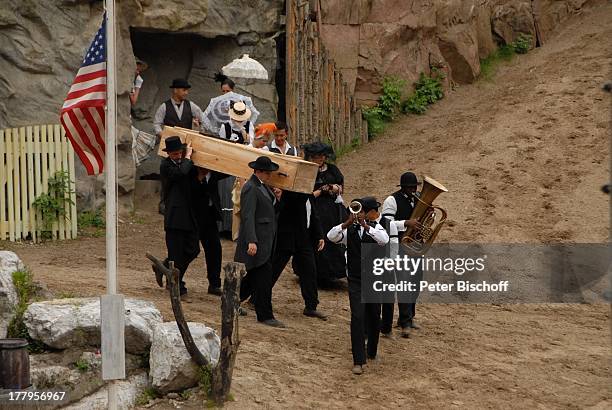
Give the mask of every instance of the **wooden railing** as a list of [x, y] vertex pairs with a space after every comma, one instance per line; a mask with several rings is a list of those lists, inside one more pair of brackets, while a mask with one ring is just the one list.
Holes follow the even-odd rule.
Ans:
[[[0, 130], [0, 240], [16, 241], [23, 239], [40, 240], [44, 229], [41, 212], [33, 206], [33, 202], [42, 194], [48, 192], [48, 180], [59, 171], [66, 171], [70, 179], [70, 193], [66, 195], [74, 204], [75, 200], [75, 174], [74, 151], [67, 139], [64, 131], [59, 124], [21, 127]], [[50, 233], [52, 239], [69, 239], [77, 237], [77, 215], [76, 206], [65, 202], [65, 216], [60, 216], [53, 225]]]
[[362, 113], [334, 61], [330, 56], [321, 39], [320, 31], [321, 17], [319, 1], [287, 0], [286, 21], [286, 97], [287, 121], [290, 128], [290, 137], [293, 143], [299, 145], [307, 142], [318, 141], [329, 143], [336, 149], [352, 144], [367, 142], [368, 136], [367, 123], [362, 117]]

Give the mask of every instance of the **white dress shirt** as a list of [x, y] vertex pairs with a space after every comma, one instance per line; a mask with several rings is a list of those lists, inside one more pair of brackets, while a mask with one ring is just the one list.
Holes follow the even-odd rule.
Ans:
[[[164, 120], [166, 113], [166, 103], [164, 102], [158, 108], [154, 117], [154, 130], [156, 135], [160, 134], [164, 126]], [[201, 109], [194, 102], [190, 101], [190, 106], [193, 118], [198, 119], [201, 125], [202, 124], [203, 114]], [[176, 112], [179, 119], [181, 120], [184, 106], [184, 100], [179, 103], [171, 98], [172, 105]], [[199, 130], [202, 130], [201, 126]]]
[[[389, 235], [385, 230], [380, 223], [376, 222], [375, 226], [366, 231], [364, 227], [360, 226], [359, 229], [359, 235], [362, 239], [364, 232], [368, 235], [373, 238], [378, 245], [382, 246], [386, 245], [389, 241]], [[339, 244], [340, 243], [346, 245], [347, 243], [347, 229], [342, 229], [342, 224], [335, 226], [327, 233], [327, 237], [331, 242]]]
[[[270, 145], [270, 148], [274, 148], [278, 149], [281, 153], [286, 155], [287, 153], [292, 147], [289, 143], [288, 141], [285, 141], [284, 149], [282, 149], [276, 144], [276, 140], [274, 139], [273, 139]], [[295, 150], [295, 156], [298, 156], [298, 151], [296, 147]]]
[[[238, 141], [238, 137], [236, 137], [233, 133], [230, 137], [226, 135], [226, 129], [224, 125], [221, 125], [219, 132], [219, 138], [233, 142]], [[254, 137], [254, 126], [251, 122], [249, 125], [248, 138], [247, 142], [252, 144]], [[235, 123], [231, 118], [229, 122], [232, 130], [240, 133], [244, 127]]]

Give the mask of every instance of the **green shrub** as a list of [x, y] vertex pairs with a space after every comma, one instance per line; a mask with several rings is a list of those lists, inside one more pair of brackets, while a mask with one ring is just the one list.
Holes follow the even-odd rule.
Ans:
[[383, 92], [379, 99], [378, 106], [381, 117], [384, 121], [390, 121], [394, 119], [400, 108], [402, 95], [405, 84], [405, 80], [400, 79], [393, 77], [386, 77], [383, 81]]
[[206, 397], [211, 397], [212, 393], [212, 370], [210, 366], [200, 366], [198, 372], [198, 377], [199, 383], [205, 393]]
[[86, 372], [90, 370], [90, 365], [86, 360], [82, 359], [78, 359], [75, 363], [75, 367], [81, 372]]
[[530, 50], [532, 41], [532, 36], [527, 34], [521, 33], [517, 39], [512, 44], [512, 46], [514, 50], [517, 54], [525, 54]]
[[78, 216], [78, 226], [81, 228], [91, 227], [98, 228], [105, 228], [105, 219], [103, 215], [101, 210], [97, 210], [93, 211], [85, 211], [81, 212]]
[[432, 72], [434, 76], [428, 76], [423, 73], [420, 74], [419, 79], [414, 85], [415, 89], [414, 93], [408, 97], [408, 99], [402, 103], [402, 112], [407, 113], [422, 114], [426, 111], [428, 106], [443, 98], [444, 94], [441, 81], [444, 77], [442, 73], [434, 69]]
[[60, 217], [68, 219], [65, 208], [67, 204], [75, 205], [68, 195], [74, 193], [70, 189], [71, 182], [67, 171], [58, 171], [53, 176], [48, 179], [48, 191], [37, 197], [33, 203], [34, 207], [41, 212], [43, 222], [43, 226], [41, 230], [41, 237], [47, 239], [51, 238], [52, 228], [53, 223], [58, 221]]
[[45, 347], [43, 343], [34, 340], [30, 338], [27, 328], [24, 322], [24, 314], [28, 306], [30, 299], [34, 296], [35, 288], [31, 272], [27, 270], [21, 270], [13, 272], [12, 277], [18, 298], [15, 315], [8, 326], [7, 333], [7, 338], [22, 338], [28, 340], [28, 350], [33, 353], [38, 353], [44, 351]]

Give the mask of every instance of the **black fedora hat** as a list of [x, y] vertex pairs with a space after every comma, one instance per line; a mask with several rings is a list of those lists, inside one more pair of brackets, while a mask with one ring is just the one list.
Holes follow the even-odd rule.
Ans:
[[415, 187], [419, 185], [417, 177], [414, 173], [410, 172], [405, 172], [405, 173], [401, 175], [400, 182], [401, 183], [397, 186], [404, 187]]
[[248, 166], [254, 170], [267, 171], [275, 171], [279, 169], [279, 165], [273, 162], [269, 157], [265, 156], [260, 156], [255, 161], [249, 162]]
[[191, 86], [186, 79], [179, 78], [181, 79], [175, 79], [173, 80], [171, 85], [170, 88], [183, 88], [187, 89], [191, 88]]
[[165, 139], [165, 147], [162, 151], [169, 152], [173, 152], [180, 151], [186, 148], [187, 144], [182, 143], [180, 137], [176, 136], [171, 136]]

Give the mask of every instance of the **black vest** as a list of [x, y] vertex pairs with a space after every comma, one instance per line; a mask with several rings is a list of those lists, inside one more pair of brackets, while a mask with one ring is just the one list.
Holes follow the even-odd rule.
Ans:
[[395, 220], [405, 220], [409, 219], [413, 211], [414, 207], [411, 202], [417, 200], [410, 197], [406, 197], [401, 191], [397, 191], [392, 195], [395, 199], [397, 206], [397, 210], [394, 216]]
[[[241, 132], [236, 131], [232, 128], [230, 122], [225, 122], [227, 123], [224, 123], [226, 139], [231, 142], [242, 144], [246, 143], [245, 142], [244, 138]], [[245, 130], [248, 136], [250, 125], [250, 121], [245, 122]], [[235, 141], [231, 139], [232, 135], [236, 135], [238, 139], [238, 140]]]
[[[361, 282], [361, 275], [362, 259], [368, 256], [362, 255], [362, 251], [361, 247], [362, 243], [373, 244], [377, 245], [375, 240], [364, 231], [361, 239], [359, 236], [359, 232], [360, 226], [356, 224], [353, 224], [347, 228], [347, 264], [349, 280], [355, 282]], [[380, 250], [384, 256], [385, 248], [380, 246]], [[372, 228], [376, 225], [373, 223], [369, 223]], [[370, 257], [375, 255], [369, 255]], [[378, 254], [379, 252], [374, 252]]]
[[174, 102], [170, 99], [165, 102], [166, 108], [166, 113], [164, 119], [164, 125], [171, 126], [175, 127], [176, 126], [189, 129], [193, 129], [192, 128], [193, 115], [191, 109], [191, 104], [189, 100], [184, 100], [183, 105], [182, 118], [179, 119], [174, 106]]
[[[292, 146], [287, 152], [285, 155], [298, 156], [297, 153], [296, 148]], [[279, 148], [274, 148], [269, 145], [269, 151], [272, 152], [282, 154], [282, 153]]]

